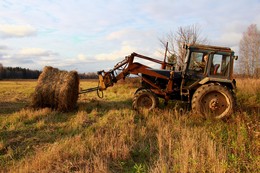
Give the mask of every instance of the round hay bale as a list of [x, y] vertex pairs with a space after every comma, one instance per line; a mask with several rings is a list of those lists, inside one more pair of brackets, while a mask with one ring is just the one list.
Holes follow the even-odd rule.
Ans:
[[38, 79], [38, 82], [33, 95], [32, 100], [32, 107], [35, 108], [41, 108], [48, 107], [59, 111], [66, 112], [75, 109], [77, 103], [79, 87], [79, 77], [77, 72], [75, 71], [68, 72], [66, 71], [60, 71], [59, 69], [48, 66], [46, 66], [41, 74]]

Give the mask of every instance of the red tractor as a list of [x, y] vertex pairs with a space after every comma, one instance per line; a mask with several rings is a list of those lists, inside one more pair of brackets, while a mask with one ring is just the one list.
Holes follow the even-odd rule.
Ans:
[[[234, 60], [238, 58], [230, 48], [204, 45], [185, 45], [186, 53], [185, 65], [181, 71], [169, 70], [165, 67], [172, 67], [172, 64], [145, 56], [136, 53], [126, 56], [124, 60], [115, 65], [113, 69], [107, 72], [103, 71], [98, 71], [99, 81], [99, 87], [95, 88], [101, 91], [105, 90], [109, 87], [114, 85], [113, 84], [131, 74], [138, 75], [141, 77], [141, 87], [136, 90], [133, 100], [133, 108], [136, 110], [146, 109], [151, 110], [157, 107], [159, 98], [165, 99], [164, 100], [167, 105], [169, 100], [179, 100], [188, 103], [194, 112], [201, 115], [214, 117], [217, 119], [225, 118], [229, 116], [234, 112], [235, 102], [234, 90], [236, 89], [236, 82], [233, 78], [233, 68]], [[161, 69], [155, 69], [134, 61], [136, 57], [154, 62], [161, 65]], [[82, 91], [82, 93], [92, 91], [88, 89]]]

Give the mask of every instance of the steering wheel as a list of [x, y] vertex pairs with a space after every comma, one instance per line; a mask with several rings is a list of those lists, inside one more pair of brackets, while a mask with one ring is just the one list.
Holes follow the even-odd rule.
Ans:
[[194, 61], [193, 70], [199, 71], [203, 69], [204, 66], [202, 65], [204, 64], [196, 61]]
[[194, 66], [199, 67], [201, 67], [201, 64], [199, 62], [195, 61], [194, 62]]

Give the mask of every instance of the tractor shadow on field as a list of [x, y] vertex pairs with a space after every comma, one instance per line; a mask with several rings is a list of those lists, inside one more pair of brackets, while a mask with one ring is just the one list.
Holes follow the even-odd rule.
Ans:
[[0, 115], [9, 114], [11, 114], [15, 112], [20, 111], [20, 110], [28, 105], [28, 103], [24, 102], [0, 102]]
[[88, 113], [89, 113], [93, 110], [98, 110], [98, 112], [107, 112], [111, 110], [129, 109], [132, 109], [132, 99], [123, 100], [118, 101], [104, 100], [94, 99], [90, 99], [92, 100], [82, 101], [78, 101], [78, 110], [81, 111], [85, 111]]
[[237, 111], [238, 112], [242, 113], [245, 112], [250, 115], [255, 115], [260, 116], [260, 106], [240, 106]]
[[[13, 124], [15, 128], [10, 129], [10, 123], [5, 123], [0, 130], [0, 136], [2, 141], [4, 141], [3, 145], [0, 148], [0, 157], [8, 159], [15, 159], [19, 160], [28, 154], [33, 152], [39, 146], [47, 144], [53, 143], [58, 140], [76, 135], [82, 132], [81, 130], [77, 130], [68, 128], [68, 122], [74, 115], [74, 113], [69, 113], [49, 112], [48, 114], [48, 109], [45, 110], [47, 111], [46, 115], [33, 116], [34, 112], [32, 112], [31, 118], [27, 118], [19, 120], [21, 122], [23, 128], [19, 128], [19, 122], [18, 124], [14, 122]], [[4, 166], [4, 162], [0, 163], [0, 169]], [[8, 158], [10, 151], [12, 157]]]

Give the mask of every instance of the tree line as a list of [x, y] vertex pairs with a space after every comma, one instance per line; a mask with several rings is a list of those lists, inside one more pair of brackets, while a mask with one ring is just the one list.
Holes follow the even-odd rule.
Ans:
[[38, 70], [31, 70], [27, 68], [15, 67], [4, 67], [1, 63], [0, 66], [0, 79], [37, 79], [39, 76], [41, 72]]
[[[27, 68], [15, 67], [4, 67], [0, 62], [0, 80], [3, 79], [38, 79], [38, 78], [42, 71], [36, 70], [31, 70]], [[98, 77], [97, 73], [91, 72], [87, 73], [79, 73], [80, 80], [81, 79], [97, 79]]]
[[97, 73], [91, 72], [87, 72], [89, 73], [79, 73], [79, 78], [82, 79], [98, 79], [98, 77]]

